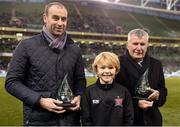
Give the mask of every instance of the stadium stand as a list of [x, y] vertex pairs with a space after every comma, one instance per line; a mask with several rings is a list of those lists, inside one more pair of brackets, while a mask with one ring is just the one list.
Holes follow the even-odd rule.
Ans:
[[[69, 15], [70, 15], [68, 31], [74, 31], [104, 33], [113, 33], [126, 34], [131, 29], [139, 27], [147, 29], [151, 35], [158, 36], [163, 36], [180, 37], [180, 26], [175, 24], [180, 23], [180, 20], [173, 20], [157, 17], [159, 16], [147, 16], [147, 13], [142, 14], [132, 13], [127, 10], [119, 10], [120, 7], [113, 8], [109, 5], [101, 3], [85, 2], [69, 2], [64, 0], [63, 2], [67, 7], [70, 12]], [[42, 19], [41, 14], [43, 10], [44, 3], [13, 3], [11, 4], [7, 2], [1, 2], [0, 9], [0, 25], [3, 26], [19, 27], [26, 28], [34, 28], [38, 29], [42, 28], [43, 22], [42, 24]], [[26, 9], [30, 7], [32, 9]], [[155, 13], [158, 14], [158, 12]]]
[[[61, 0], [67, 7], [69, 11], [68, 31], [74, 39], [78, 45], [82, 48], [83, 56], [85, 63], [86, 70], [90, 72], [92, 71], [91, 67], [92, 61], [97, 54], [103, 51], [110, 51], [114, 52], [119, 55], [123, 54], [125, 51], [125, 42], [127, 38], [127, 34], [131, 29], [138, 28], [142, 28], [149, 32], [151, 36], [150, 41], [149, 53], [154, 57], [162, 61], [165, 73], [166, 72], [176, 71], [180, 69], [180, 24], [180, 20], [172, 20], [163, 18], [156, 16], [150, 16], [145, 13], [133, 13], [127, 10], [121, 10], [117, 8], [119, 7], [112, 8], [112, 5], [107, 5], [102, 3], [92, 2], [76, 2], [72, 0]], [[29, 37], [36, 34], [40, 32], [43, 24], [41, 14], [43, 8], [46, 3], [24, 3], [16, 2], [12, 3], [6, 2], [0, 2], [0, 69], [2, 70], [7, 69], [8, 64], [12, 55], [13, 51], [21, 39]], [[128, 3], [136, 0], [121, 0]]]

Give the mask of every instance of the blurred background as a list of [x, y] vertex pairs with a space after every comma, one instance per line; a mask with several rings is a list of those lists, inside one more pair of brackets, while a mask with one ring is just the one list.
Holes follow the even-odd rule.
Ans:
[[[127, 34], [130, 30], [137, 28], [143, 28], [151, 35], [150, 41], [149, 54], [158, 59], [163, 63], [164, 71], [166, 76], [172, 76], [180, 74], [179, 70], [180, 66], [180, 0], [60, 0], [68, 9], [69, 13], [68, 26], [68, 32], [83, 50], [83, 57], [86, 64], [86, 70], [87, 74], [92, 75], [91, 63], [94, 58], [99, 52], [106, 51], [112, 51], [119, 55], [124, 53]], [[27, 38], [40, 32], [43, 24], [42, 17], [43, 11], [45, 4], [50, 2], [53, 0], [0, 0], [0, 64], [1, 76], [6, 70], [9, 62], [12, 56], [13, 51], [21, 39]]]
[[[169, 90], [169, 103], [161, 109], [165, 116], [164, 121], [164, 125], [180, 125], [179, 118], [180, 120], [180, 114], [178, 114], [180, 105], [177, 100], [179, 91], [178, 90], [180, 83], [180, 9], [180, 0], [55, 0], [62, 2], [67, 8], [69, 12], [68, 27], [67, 33], [70, 34], [73, 39], [82, 49], [83, 58], [85, 65], [86, 77], [94, 77], [91, 66], [92, 62], [97, 54], [103, 51], [111, 51], [119, 55], [124, 54], [127, 37], [127, 33], [131, 30], [137, 28], [141, 28], [147, 31], [150, 36], [150, 41], [148, 51], [150, 55], [162, 61], [164, 73]], [[43, 24], [42, 17], [44, 5], [54, 0], [0, 0], [0, 78], [0, 90], [2, 91], [0, 97], [2, 102], [0, 102], [0, 125], [22, 125], [22, 109], [20, 102], [6, 93], [4, 89], [4, 78], [7, 72], [6, 72], [14, 50], [19, 42], [23, 39], [28, 38], [41, 32]], [[91, 80], [87, 83], [90, 84]], [[176, 110], [172, 110], [173, 107]]]

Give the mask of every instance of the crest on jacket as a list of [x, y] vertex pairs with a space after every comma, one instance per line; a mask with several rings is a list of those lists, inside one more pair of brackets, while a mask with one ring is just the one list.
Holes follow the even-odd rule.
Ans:
[[118, 96], [116, 96], [118, 97], [114, 99], [115, 101], [115, 106], [121, 106], [122, 108], [123, 104], [123, 99]]

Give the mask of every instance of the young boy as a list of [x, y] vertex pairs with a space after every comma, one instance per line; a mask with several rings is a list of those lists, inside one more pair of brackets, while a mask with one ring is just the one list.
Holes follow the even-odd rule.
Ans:
[[103, 52], [96, 56], [96, 57], [92, 66], [94, 71], [96, 74], [98, 78], [96, 82], [92, 85], [88, 86], [85, 92], [82, 96], [81, 102], [82, 120], [82, 125], [85, 126], [110, 126], [117, 125], [115, 126], [126, 125], [132, 125], [134, 116], [132, 102], [131, 97], [127, 89], [114, 81], [115, 76], [118, 72], [120, 68], [120, 63], [118, 59], [118, 56], [113, 53], [109, 52]]

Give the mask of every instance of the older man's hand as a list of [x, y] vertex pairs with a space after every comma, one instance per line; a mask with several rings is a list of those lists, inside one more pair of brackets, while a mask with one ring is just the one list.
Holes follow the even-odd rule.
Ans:
[[159, 100], [159, 96], [160, 94], [158, 90], [150, 89], [148, 90], [151, 92], [153, 92], [149, 95], [148, 99], [155, 101], [155, 100]]
[[154, 106], [153, 105], [153, 101], [139, 100], [138, 103], [138, 105], [141, 109], [146, 110], [150, 107]]

